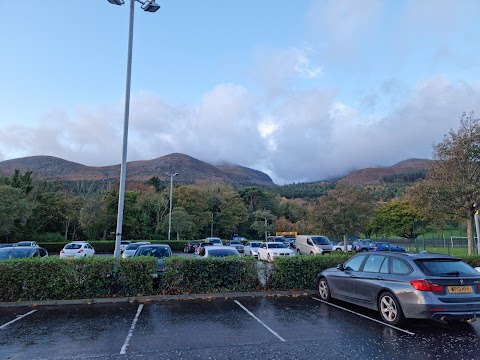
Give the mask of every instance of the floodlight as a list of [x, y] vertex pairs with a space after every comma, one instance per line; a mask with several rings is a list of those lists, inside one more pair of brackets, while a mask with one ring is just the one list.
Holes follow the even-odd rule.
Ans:
[[108, 0], [111, 4], [118, 5], [123, 5], [125, 3], [124, 0]]

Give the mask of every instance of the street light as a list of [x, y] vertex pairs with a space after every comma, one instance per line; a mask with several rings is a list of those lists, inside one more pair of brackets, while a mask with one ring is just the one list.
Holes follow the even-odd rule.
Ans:
[[[116, 237], [114, 256], [118, 260], [121, 253], [122, 221], [123, 222], [124, 194], [125, 192], [126, 172], [127, 145], [128, 139], [128, 125], [129, 119], [130, 97], [131, 70], [132, 64], [133, 27], [134, 19], [134, 3], [137, 1], [142, 4], [142, 9], [149, 12], [156, 12], [161, 7], [153, 0], [141, 1], [139, 0], [130, 0], [130, 10], [129, 27], [127, 69], [124, 120], [123, 143], [122, 159], [120, 175], [120, 181], [119, 196], [117, 220]], [[122, 5], [126, 2], [123, 0], [108, 0], [109, 3], [116, 5]]]
[[174, 177], [180, 174], [176, 173], [172, 173], [174, 174], [165, 173], [169, 176], [170, 176], [171, 183], [170, 190], [170, 203], [169, 210], [170, 208], [169, 215], [169, 220], [168, 237], [168, 241], [170, 241], [171, 237], [171, 222], [172, 204], [172, 200], [173, 182], [173, 177]]
[[173, 177], [178, 175], [178, 173], [171, 174], [167, 173], [164, 174], [168, 174], [166, 175], [170, 176], [170, 211], [168, 214], [168, 241], [170, 241], [170, 234], [172, 230], [172, 200], [173, 182]]

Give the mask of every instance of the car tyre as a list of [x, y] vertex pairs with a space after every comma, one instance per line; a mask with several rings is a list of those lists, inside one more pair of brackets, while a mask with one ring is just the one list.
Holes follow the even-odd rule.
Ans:
[[318, 284], [318, 292], [321, 299], [328, 302], [332, 300], [331, 296], [330, 291], [327, 281], [324, 277], [323, 277], [319, 279]]
[[337, 247], [336, 251], [339, 252], [344, 251], [342, 249], [338, 248]]
[[267, 254], [267, 261], [270, 262], [272, 261], [271, 256], [270, 254]]
[[395, 296], [390, 292], [386, 291], [381, 294], [378, 301], [378, 308], [381, 317], [384, 322], [393, 325], [398, 325], [404, 322], [405, 318], [399, 302]]
[[301, 253], [299, 249], [297, 249], [297, 255], [301, 255]]

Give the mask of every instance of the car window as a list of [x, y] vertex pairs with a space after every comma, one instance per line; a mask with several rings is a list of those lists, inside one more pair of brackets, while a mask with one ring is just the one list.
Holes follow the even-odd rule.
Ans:
[[370, 255], [365, 263], [363, 269], [364, 272], [373, 272], [375, 273], [380, 272], [382, 265], [385, 260], [385, 256], [375, 255]]
[[478, 277], [479, 273], [469, 265], [460, 260], [456, 259], [430, 259], [426, 260], [417, 260], [416, 262], [422, 270], [424, 272], [428, 275], [441, 276], [457, 276], [474, 275]]
[[362, 256], [357, 256], [352, 258], [345, 263], [345, 270], [356, 271], [358, 271], [359, 270], [361, 265], [365, 259], [366, 255], [360, 255]]
[[227, 249], [210, 249], [210, 251], [208, 251], [208, 256], [217, 257], [236, 256], [238, 255], [238, 252], [236, 250], [225, 248]]
[[313, 242], [318, 245], [330, 245], [330, 241], [327, 237], [321, 236], [319, 237], [312, 237]]
[[65, 245], [65, 249], [79, 249], [83, 246], [81, 244], [73, 243], [74, 244], [69, 244]]
[[396, 274], [403, 275], [409, 274], [413, 269], [401, 259], [393, 258], [391, 259], [392, 267], [392, 274]]
[[260, 244], [260, 248], [266, 248], [266, 244], [262, 244], [261, 246]]
[[389, 259], [390, 258], [386, 257], [382, 264], [381, 268], [380, 269], [380, 273], [383, 273], [388, 274], [389, 272]]

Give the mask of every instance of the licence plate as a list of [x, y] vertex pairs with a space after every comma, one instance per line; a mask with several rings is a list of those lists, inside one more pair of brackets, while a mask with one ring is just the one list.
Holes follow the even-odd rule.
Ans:
[[449, 293], [458, 294], [467, 293], [471, 293], [472, 291], [472, 287], [470, 286], [448, 286], [448, 289]]

